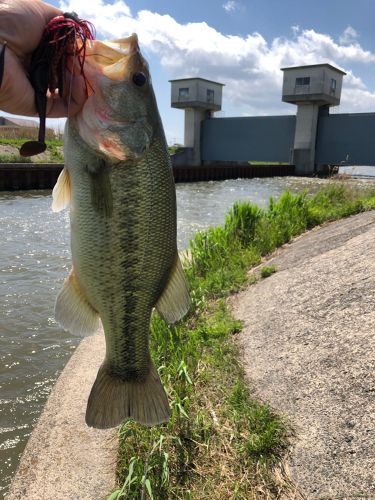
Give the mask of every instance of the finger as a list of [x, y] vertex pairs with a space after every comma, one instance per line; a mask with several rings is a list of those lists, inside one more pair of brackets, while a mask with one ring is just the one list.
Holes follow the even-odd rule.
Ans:
[[[35, 93], [23, 66], [17, 56], [7, 47], [5, 52], [3, 81], [0, 90], [0, 109], [9, 113], [27, 116], [38, 116], [35, 104]], [[84, 78], [80, 75], [72, 75], [67, 70], [65, 73], [65, 87], [66, 91], [62, 99], [58, 95], [48, 96], [47, 103], [47, 116], [55, 118], [71, 116], [75, 115], [82, 107], [87, 97]]]
[[47, 116], [50, 118], [69, 117], [73, 116], [81, 110], [87, 98], [86, 85], [83, 76], [79, 75], [73, 75], [66, 69], [65, 76], [65, 90], [64, 95], [61, 99], [57, 94], [48, 98], [47, 111]]
[[0, 90], [0, 109], [13, 114], [19, 114], [27, 116], [33, 116], [37, 115], [35, 104], [34, 91], [26, 74], [23, 66], [18, 58], [8, 46], [5, 51], [3, 80]]
[[23, 58], [34, 51], [39, 43], [46, 25], [51, 18], [62, 14], [62, 11], [54, 7], [39, 0], [0, 0], [0, 41], [7, 41], [8, 45], [19, 58]]

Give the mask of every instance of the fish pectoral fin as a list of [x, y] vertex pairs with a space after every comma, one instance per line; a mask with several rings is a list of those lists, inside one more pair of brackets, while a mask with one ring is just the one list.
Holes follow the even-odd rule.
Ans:
[[190, 298], [186, 280], [179, 256], [177, 256], [175, 263], [170, 274], [168, 282], [163, 292], [159, 298], [155, 306], [157, 311], [160, 315], [167, 323], [172, 324], [178, 321], [188, 312], [190, 305]]
[[80, 286], [73, 269], [65, 281], [62, 289], [57, 297], [55, 307], [55, 319], [63, 328], [74, 334], [82, 336], [94, 334], [99, 326], [99, 316], [97, 312], [88, 301]]
[[71, 187], [70, 174], [65, 166], [60, 174], [56, 183], [53, 189], [52, 195], [53, 199], [52, 206], [52, 212], [59, 212], [66, 208], [70, 205], [71, 197]]
[[100, 161], [98, 166], [88, 168], [91, 190], [91, 199], [94, 209], [100, 214], [106, 217], [110, 217], [112, 215], [113, 207], [113, 201], [112, 190], [109, 173], [109, 168], [104, 161]]

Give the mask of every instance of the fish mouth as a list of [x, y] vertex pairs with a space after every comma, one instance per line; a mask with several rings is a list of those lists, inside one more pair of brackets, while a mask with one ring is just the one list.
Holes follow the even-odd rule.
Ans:
[[146, 64], [142, 57], [138, 43], [138, 36], [134, 33], [127, 38], [104, 42], [97, 40], [91, 41], [87, 41], [86, 54], [86, 61], [97, 73], [97, 71], [111, 80], [118, 81], [123, 80], [129, 71], [129, 60], [136, 60], [139, 65]]

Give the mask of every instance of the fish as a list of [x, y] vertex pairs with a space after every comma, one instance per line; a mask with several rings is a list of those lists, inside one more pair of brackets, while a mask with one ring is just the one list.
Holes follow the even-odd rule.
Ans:
[[149, 344], [150, 320], [154, 308], [169, 325], [177, 322], [188, 312], [190, 305], [189, 290], [177, 249], [176, 194], [170, 158], [147, 63], [140, 51], [137, 34], [111, 42], [91, 41], [86, 49], [85, 73], [89, 83], [89, 95], [80, 113], [67, 120], [64, 133], [64, 149], [65, 165], [53, 190], [52, 210], [56, 212], [70, 206], [72, 268], [56, 299], [55, 318], [64, 329], [79, 335], [92, 335], [102, 322], [105, 337], [106, 353], [87, 401], [86, 422], [88, 426], [103, 429], [115, 427], [129, 418], [148, 427], [169, 421], [170, 413], [168, 398], [150, 354]]

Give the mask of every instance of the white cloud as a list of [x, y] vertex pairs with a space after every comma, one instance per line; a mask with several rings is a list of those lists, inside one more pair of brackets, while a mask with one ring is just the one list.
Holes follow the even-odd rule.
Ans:
[[234, 0], [228, 0], [227, 2], [222, 5], [222, 6], [226, 12], [233, 12], [237, 7], [237, 2]]
[[[226, 84], [224, 91], [224, 109], [227, 115], [284, 113], [293, 112], [295, 108], [281, 103], [282, 67], [307, 64], [330, 63], [349, 73], [345, 78], [342, 102], [346, 110], [357, 111], [357, 106], [365, 100], [368, 109], [375, 106], [375, 92], [370, 92], [359, 77], [352, 74], [350, 64], [357, 63], [369, 64], [375, 62], [375, 54], [362, 48], [359, 42], [348, 44], [341, 41], [337, 42], [328, 34], [319, 33], [312, 29], [306, 30], [296, 26], [292, 27], [291, 38], [278, 38], [268, 41], [259, 33], [254, 32], [245, 36], [224, 35], [204, 22], [180, 24], [169, 15], [162, 15], [145, 9], [133, 15], [126, 3], [122, 0], [106, 5], [103, 0], [66, 0], [60, 4], [64, 10], [73, 10], [94, 23], [101, 37], [114, 38], [126, 36], [134, 32], [138, 33], [141, 47], [148, 54], [157, 57], [166, 73], [166, 79], [199, 75]], [[353, 28], [349, 27], [344, 32], [346, 41], [358, 35]]]
[[359, 36], [356, 30], [350, 26], [348, 26], [339, 37], [339, 42], [343, 45], [348, 45], [357, 43], [357, 38], [358, 40]]
[[292, 26], [291, 27], [292, 33], [296, 36], [300, 33], [301, 29], [299, 25], [294, 25]]

